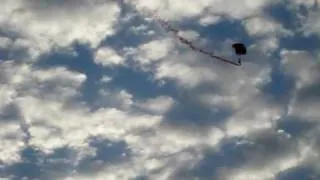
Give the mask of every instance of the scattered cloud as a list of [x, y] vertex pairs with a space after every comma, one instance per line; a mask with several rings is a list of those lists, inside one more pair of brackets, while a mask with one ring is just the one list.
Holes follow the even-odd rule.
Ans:
[[[188, 179], [253, 179], [285, 179], [293, 176], [317, 179], [320, 175], [319, 160], [319, 124], [320, 86], [319, 48], [308, 49], [307, 43], [298, 50], [286, 42], [319, 40], [319, 6], [317, 0], [281, 2], [264, 0], [258, 1], [241, 0], [236, 2], [228, 0], [167, 1], [156, 1], [139, 0], [135, 1], [95, 0], [45, 1], [41, 0], [15, 1], [3, 0], [0, 4], [0, 136], [0, 178], [7, 179]], [[155, 12], [165, 20], [181, 28], [179, 35], [189, 39], [198, 46], [229, 59], [236, 60], [231, 44], [239, 40], [247, 45], [248, 54], [243, 58], [243, 66], [237, 67], [214, 60], [183, 45], [171, 33], [164, 30], [154, 21], [150, 21], [150, 12]], [[288, 26], [286, 20], [294, 20], [295, 26]], [[281, 11], [283, 19], [271, 13]], [[281, 93], [287, 98], [280, 98]]]
[[95, 57], [95, 63], [100, 64], [103, 66], [108, 66], [119, 65], [124, 63], [124, 59], [114, 50], [110, 48], [106, 47], [102, 47], [97, 50]]

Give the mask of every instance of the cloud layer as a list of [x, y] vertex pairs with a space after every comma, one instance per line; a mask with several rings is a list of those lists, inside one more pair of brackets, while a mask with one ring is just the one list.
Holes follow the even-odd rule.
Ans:
[[[0, 4], [0, 137], [0, 177], [8, 179], [201, 179], [241, 180], [298, 179], [316, 179], [320, 177], [319, 141], [320, 71], [320, 47], [311, 45], [320, 41], [318, 0], [301, 1], [297, 0], [288, 2], [263, 0], [255, 2], [247, 0], [235, 1], [209, 0], [187, 1], [177, 0], [156, 1], [74, 0], [67, 1], [51, 0], [12, 1], [4, 0]], [[234, 67], [204, 56], [186, 47], [164, 30], [154, 21], [150, 21], [150, 13], [156, 11], [159, 16], [182, 28], [180, 34], [190, 39], [198, 45], [225, 57], [236, 59], [230, 47], [233, 42], [244, 41], [249, 49], [241, 67]]]

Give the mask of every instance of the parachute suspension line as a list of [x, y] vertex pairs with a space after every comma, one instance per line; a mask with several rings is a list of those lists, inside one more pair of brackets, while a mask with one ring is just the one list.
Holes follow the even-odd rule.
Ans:
[[173, 33], [176, 38], [183, 44], [187, 45], [188, 47], [194, 51], [201, 53], [210, 57], [214, 59], [216, 59], [229, 64], [237, 66], [241, 66], [241, 60], [239, 56], [238, 61], [239, 62], [235, 62], [224, 58], [213, 54], [213, 52], [208, 51], [196, 46], [189, 40], [179, 35], [179, 30], [175, 28], [171, 25], [167, 21], [163, 19], [154, 12], [152, 15], [152, 18], [158, 22], [162, 27], [163, 28], [168, 31]]

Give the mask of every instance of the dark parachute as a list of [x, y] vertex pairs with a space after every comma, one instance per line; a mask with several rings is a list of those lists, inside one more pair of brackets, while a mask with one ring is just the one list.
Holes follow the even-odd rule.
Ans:
[[235, 43], [231, 46], [234, 48], [236, 54], [239, 55], [245, 55], [247, 52], [247, 50], [244, 44], [240, 43]]

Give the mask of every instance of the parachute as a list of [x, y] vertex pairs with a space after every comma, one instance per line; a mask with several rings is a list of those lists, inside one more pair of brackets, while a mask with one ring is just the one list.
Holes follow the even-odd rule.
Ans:
[[245, 55], [247, 51], [245, 45], [241, 43], [235, 43], [231, 46], [235, 49], [235, 53], [238, 55]]

